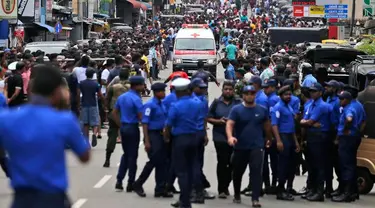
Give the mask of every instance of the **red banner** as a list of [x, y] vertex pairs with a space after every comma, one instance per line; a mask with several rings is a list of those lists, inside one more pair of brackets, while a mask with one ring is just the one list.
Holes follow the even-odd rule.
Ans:
[[296, 17], [304, 17], [304, 6], [293, 6], [293, 16]]

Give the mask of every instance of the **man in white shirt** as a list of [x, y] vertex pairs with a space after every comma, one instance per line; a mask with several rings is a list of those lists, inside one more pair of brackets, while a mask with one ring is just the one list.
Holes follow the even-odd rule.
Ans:
[[[82, 55], [80, 62], [80, 66], [73, 69], [73, 73], [76, 75], [78, 83], [80, 83], [82, 81], [87, 79], [86, 74], [86, 70], [89, 65], [90, 59], [88, 56], [84, 55], [83, 57]], [[97, 76], [96, 73], [95, 73], [92, 79], [97, 80]]]
[[109, 59], [107, 60], [106, 60], [104, 64], [106, 68], [102, 71], [101, 76], [101, 84], [102, 86], [101, 91], [104, 96], [106, 93], [107, 84], [107, 80], [109, 76], [110, 72], [114, 66], [114, 61], [113, 59]]

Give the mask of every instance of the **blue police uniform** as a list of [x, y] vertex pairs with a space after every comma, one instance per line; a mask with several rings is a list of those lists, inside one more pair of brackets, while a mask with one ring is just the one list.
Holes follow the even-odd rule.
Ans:
[[317, 84], [317, 81], [315, 77], [311, 74], [307, 74], [309, 75], [306, 75], [303, 82], [302, 83], [302, 87], [310, 87], [314, 85], [316, 82]]
[[[199, 118], [202, 111], [201, 106], [201, 101], [194, 97], [186, 95], [181, 97], [170, 107], [167, 118], [166, 126], [172, 128], [173, 141], [172, 154], [172, 159], [173, 167], [177, 176], [180, 189], [180, 207], [191, 207], [190, 197], [193, 182], [195, 182], [195, 190], [203, 190], [203, 187], [198, 187], [201, 176], [201, 172], [196, 169], [197, 165], [199, 165], [199, 153], [198, 148], [202, 143], [197, 135]], [[188, 88], [190, 81], [183, 78], [179, 78], [172, 82], [172, 84], [176, 90], [184, 90]]]
[[[0, 150], [0, 165], [2, 169], [6, 175], [8, 177], [9, 177], [9, 173], [7, 165], [8, 161], [7, 157], [6, 156], [5, 152], [1, 147]], [[8, 107], [7, 102], [7, 100], [4, 94], [0, 93], [0, 109], [3, 110]]]
[[288, 179], [294, 176], [295, 172], [295, 152], [296, 146], [294, 138], [295, 130], [295, 124], [294, 119], [295, 113], [293, 109], [289, 103], [285, 103], [284, 101], [280, 100], [273, 108], [271, 112], [271, 122], [272, 126], [277, 126], [279, 131], [280, 138], [284, 146], [284, 150], [278, 154], [279, 158], [278, 163], [278, 185], [279, 191], [285, 190], [285, 184]]
[[[309, 173], [316, 192], [319, 196], [323, 194], [324, 190], [324, 186], [326, 165], [325, 161], [328, 154], [328, 144], [329, 142], [328, 133], [331, 127], [330, 116], [331, 109], [329, 105], [323, 101], [321, 97], [312, 102], [305, 114], [303, 120], [311, 120], [321, 124], [321, 128], [317, 128], [312, 126], [307, 128], [307, 143], [308, 151], [309, 155], [308, 160], [309, 165], [311, 165], [311, 173]], [[323, 91], [323, 87], [318, 83], [316, 83], [309, 89], [316, 91]]]
[[[126, 191], [131, 191], [131, 187], [135, 180], [137, 168], [138, 151], [140, 140], [139, 119], [138, 115], [143, 112], [143, 108], [142, 99], [139, 93], [132, 89], [127, 92], [119, 96], [115, 105], [116, 110], [120, 111], [120, 119], [121, 125], [120, 129], [121, 137], [121, 141], [122, 147], [124, 152], [122, 156], [117, 176], [117, 182], [116, 186], [121, 186], [117, 189], [122, 190], [122, 182], [125, 177], [127, 171], [129, 170], [128, 181], [128, 190]], [[130, 85], [139, 85], [144, 84], [144, 77], [134, 76], [129, 79]]]
[[[151, 148], [148, 152], [149, 161], [145, 164], [144, 168], [136, 182], [134, 183], [133, 187], [136, 192], [141, 191], [140, 195], [144, 194], [141, 188], [150, 175], [153, 169], [155, 168], [155, 177], [156, 183], [155, 192], [155, 196], [159, 196], [160, 194], [164, 194], [167, 176], [167, 165], [165, 162], [167, 159], [167, 148], [163, 136], [163, 130], [166, 120], [167, 116], [167, 112], [165, 107], [159, 98], [154, 97], [144, 104], [142, 119], [142, 124], [147, 125], [148, 129], [148, 134], [151, 146]], [[156, 83], [151, 86], [151, 90], [156, 91], [161, 91], [165, 90], [166, 86], [164, 83]]]
[[[66, 194], [68, 186], [68, 178], [66, 166], [65, 147], [68, 144], [72, 150], [76, 155], [81, 156], [89, 150], [89, 144], [81, 132], [80, 126], [76, 116], [69, 112], [58, 111], [52, 107], [46, 98], [34, 95], [28, 104], [19, 109], [11, 109], [0, 112], [0, 119], [4, 121], [0, 127], [0, 148], [3, 148], [9, 156], [9, 169], [11, 180], [11, 185], [14, 190], [13, 208], [33, 207], [54, 208], [66, 208], [68, 202]], [[22, 127], [22, 131], [14, 127], [16, 126]]]

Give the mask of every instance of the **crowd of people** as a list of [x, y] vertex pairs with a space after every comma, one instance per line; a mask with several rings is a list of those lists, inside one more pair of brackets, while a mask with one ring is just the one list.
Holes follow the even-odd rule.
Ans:
[[[137, 28], [134, 33], [114, 32], [105, 35], [112, 40], [99, 43], [94, 40], [87, 45], [76, 45], [58, 54], [46, 54], [42, 51], [23, 51], [19, 49], [5, 49], [1, 54], [1, 83], [0, 105], [3, 109], [0, 113], [0, 117], [8, 121], [0, 126], [1, 166], [9, 178], [15, 191], [13, 207], [39, 207], [47, 208], [69, 207], [64, 150], [69, 147], [83, 163], [90, 160], [90, 148], [95, 147], [108, 120], [108, 136], [104, 167], [111, 167], [111, 157], [117, 143], [121, 143], [123, 153], [117, 176], [116, 191], [124, 191], [123, 180], [128, 172], [126, 191], [145, 197], [143, 186], [154, 168], [156, 184], [153, 197], [171, 197], [179, 192], [180, 197], [173, 207], [190, 208], [192, 203], [202, 203], [217, 196], [206, 191], [210, 184], [203, 171], [204, 151], [208, 141], [208, 124], [212, 125], [212, 139], [217, 153], [217, 164], [218, 198], [225, 199], [230, 195], [229, 186], [233, 181], [234, 203], [241, 203], [241, 195], [251, 196], [252, 207], [261, 207], [260, 198], [263, 194], [275, 195], [278, 200], [293, 201], [296, 194], [309, 201], [323, 201], [327, 197], [336, 202], [350, 202], [359, 199], [356, 170], [356, 155], [366, 121], [366, 115], [361, 103], [357, 101], [358, 89], [333, 80], [326, 80], [315, 75], [315, 71], [309, 63], [303, 63], [299, 74], [298, 65], [303, 61], [299, 55], [309, 44], [299, 47], [286, 41], [282, 46], [268, 42], [267, 28], [280, 26], [311, 27], [317, 23], [293, 19], [289, 13], [277, 8], [277, 1], [266, 7], [255, 7], [250, 17], [246, 10], [234, 9], [231, 5], [207, 4], [214, 9], [222, 8], [222, 13], [190, 14], [181, 19], [164, 19], [160, 16], [150, 23]], [[203, 63], [198, 61], [197, 72], [189, 79], [184, 69], [176, 69], [164, 83], [159, 82], [159, 71], [167, 68], [167, 61], [171, 60], [174, 37], [183, 23], [208, 24], [215, 36], [217, 43], [223, 46], [224, 57], [220, 60], [224, 69], [225, 81], [221, 83], [203, 68]], [[140, 175], [136, 179], [138, 151], [141, 138], [149, 158]], [[222, 89], [222, 94], [209, 105], [207, 93], [210, 78]], [[293, 189], [294, 176], [307, 173], [306, 188], [301, 193]], [[250, 170], [248, 186], [241, 190], [242, 178], [248, 166]], [[333, 186], [333, 169], [340, 183], [336, 190]], [[152, 95], [145, 104], [141, 98]], [[179, 191], [173, 185], [178, 178]], [[15, 126], [19, 126], [24, 129], [20, 131]], [[165, 85], [170, 81], [170, 89]]]

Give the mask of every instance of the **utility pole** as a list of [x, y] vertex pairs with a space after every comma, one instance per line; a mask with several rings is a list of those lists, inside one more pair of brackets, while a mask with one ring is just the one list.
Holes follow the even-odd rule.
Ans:
[[350, 27], [350, 37], [354, 36], [353, 35], [353, 31], [355, 26], [355, 22], [356, 8], [356, 0], [352, 0], [352, 15]]

